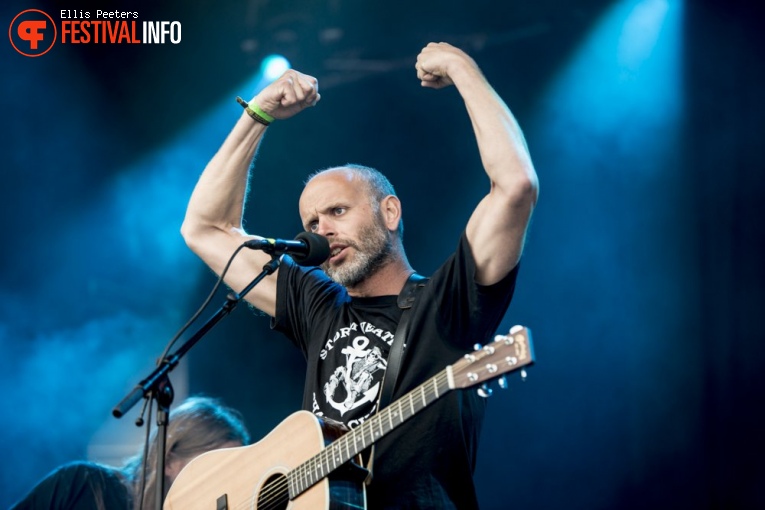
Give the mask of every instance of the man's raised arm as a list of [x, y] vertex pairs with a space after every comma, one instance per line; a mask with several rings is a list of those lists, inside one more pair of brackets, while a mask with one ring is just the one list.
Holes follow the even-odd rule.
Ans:
[[[248, 188], [250, 166], [267, 126], [244, 112], [217, 152], [206, 166], [190, 198], [181, 231], [188, 246], [216, 273], [220, 274], [233, 253], [244, 241], [254, 238], [244, 231], [242, 221]], [[250, 103], [250, 109], [267, 122], [269, 116], [278, 120], [286, 119], [317, 103], [320, 98], [316, 78], [289, 69], [283, 75], [260, 92]], [[225, 278], [225, 283], [237, 293], [247, 286], [270, 259], [270, 255], [259, 251], [244, 250], [236, 257]], [[247, 294], [246, 300], [272, 317], [275, 313], [276, 283], [274, 275], [263, 281]]]
[[538, 194], [538, 180], [521, 130], [509, 109], [487, 81], [473, 59], [462, 51], [446, 43], [430, 43], [421, 51], [416, 63], [417, 75], [424, 87], [441, 88], [454, 84], [464, 101], [473, 126], [484, 168], [490, 180], [490, 191], [481, 201], [470, 218], [466, 232], [478, 269], [476, 277], [480, 284], [491, 284], [497, 282], [516, 266], [521, 257], [526, 231]]

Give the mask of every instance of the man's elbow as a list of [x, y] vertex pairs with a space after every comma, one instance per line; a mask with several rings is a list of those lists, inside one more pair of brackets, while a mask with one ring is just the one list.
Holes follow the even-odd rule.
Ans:
[[187, 245], [194, 253], [198, 253], [198, 249], [203, 243], [205, 229], [198, 221], [194, 221], [187, 216], [182, 223], [180, 230], [181, 235]]
[[537, 202], [539, 194], [539, 182], [535, 171], [531, 168], [526, 174], [519, 185], [521, 189], [521, 194], [526, 202], [528, 202], [531, 207], [535, 206]]
[[502, 191], [510, 204], [515, 208], [520, 207], [533, 209], [537, 202], [539, 194], [539, 184], [537, 176], [532, 167], [525, 170], [526, 171], [516, 175], [502, 187]]

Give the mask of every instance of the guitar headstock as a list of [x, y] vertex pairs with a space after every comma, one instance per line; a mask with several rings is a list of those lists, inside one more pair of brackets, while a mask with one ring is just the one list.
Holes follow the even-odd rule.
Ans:
[[468, 354], [449, 367], [453, 381], [453, 388], [468, 388], [491, 380], [513, 371], [521, 369], [534, 363], [534, 355], [530, 329], [522, 326], [513, 326], [507, 335], [496, 335], [494, 341]]

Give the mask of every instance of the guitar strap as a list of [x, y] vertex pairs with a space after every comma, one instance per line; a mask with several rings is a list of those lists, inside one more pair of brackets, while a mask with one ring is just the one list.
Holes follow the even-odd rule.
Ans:
[[[414, 272], [409, 277], [398, 297], [397, 303], [402, 312], [389, 353], [382, 388], [379, 395], [377, 406], [377, 412], [384, 408], [390, 403], [404, 353], [404, 349], [410, 321], [411, 310], [418, 292], [422, 288], [427, 284], [428, 279]], [[374, 456], [374, 446], [373, 444], [367, 465], [368, 475], [365, 483], [370, 483], [372, 478], [372, 464]]]
[[401, 292], [398, 297], [398, 305], [402, 310], [402, 314], [395, 333], [388, 358], [386, 370], [377, 406], [378, 412], [389, 404], [391, 400], [395, 383], [397, 379], [403, 357], [404, 349], [410, 321], [411, 309], [418, 291], [426, 285], [428, 279], [416, 273], [412, 273], [409, 277]]

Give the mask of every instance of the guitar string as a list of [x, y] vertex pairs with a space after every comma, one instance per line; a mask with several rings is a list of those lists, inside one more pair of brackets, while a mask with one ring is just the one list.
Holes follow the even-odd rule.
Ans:
[[279, 480], [267, 483], [264, 487], [265, 490], [260, 495], [268, 494], [266, 498], [258, 498], [258, 495], [245, 500], [234, 507], [234, 510], [239, 510], [252, 507], [253, 499], [257, 499], [255, 508], [259, 509], [268, 510], [289, 501], [289, 495], [284, 478], [280, 478]]
[[[266, 484], [263, 491], [256, 495], [257, 502], [256, 509], [269, 510], [289, 502], [289, 474], [291, 473], [297, 478], [305, 480], [316, 471], [316, 466], [325, 461], [334, 460], [334, 456], [330, 457], [329, 451], [338, 448], [342, 450], [338, 445], [340, 441], [347, 443], [350, 437], [354, 437], [354, 448], [356, 443], [355, 436], [361, 435], [363, 445], [364, 437], [363, 427], [353, 430], [327, 447], [311, 459], [302, 463], [289, 473], [272, 482]], [[431, 379], [399, 399], [398, 404], [408, 399], [411, 407], [416, 393], [424, 391], [427, 384], [431, 381], [435, 386], [435, 392], [430, 392], [430, 397], [434, 396], [438, 398], [450, 389], [447, 384], [444, 393], [437, 392], [444, 383], [448, 383], [448, 371], [443, 370]], [[374, 422], [383, 422], [386, 418], [390, 421], [391, 405], [370, 420], [370, 445], [376, 441], [374, 434]], [[238, 505], [235, 510], [245, 509], [251, 507], [252, 500], [247, 500]], [[339, 466], [336, 466], [326, 474], [317, 479], [314, 483], [304, 489], [306, 490], [319, 481], [325, 478]], [[422, 408], [417, 409], [417, 413], [436, 400], [432, 399], [424, 402]], [[405, 420], [401, 420], [396, 426], [400, 425]], [[400, 411], [397, 419], [401, 419]], [[414, 416], [414, 412], [406, 418]]]

